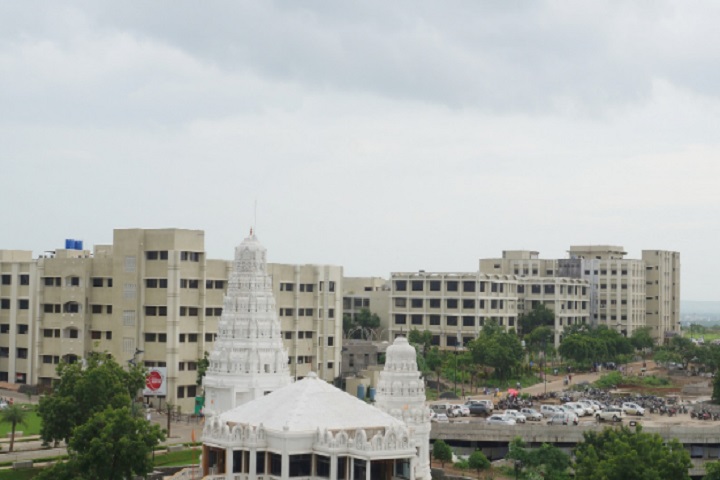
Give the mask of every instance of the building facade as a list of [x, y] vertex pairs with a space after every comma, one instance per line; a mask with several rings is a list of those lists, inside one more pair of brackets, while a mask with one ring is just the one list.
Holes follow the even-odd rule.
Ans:
[[[0, 365], [0, 382], [51, 385], [59, 361], [74, 361], [93, 351], [110, 353], [118, 362], [138, 361], [149, 367], [166, 367], [168, 390], [164, 400], [180, 406], [184, 412], [191, 411], [200, 389], [197, 385], [198, 360], [212, 349], [223, 309], [223, 302], [233, 261], [206, 258], [203, 231], [179, 229], [119, 229], [114, 231], [113, 245], [96, 245], [91, 251], [75, 246], [47, 252], [35, 259], [30, 251], [0, 250]], [[327, 381], [340, 375], [342, 324], [342, 267], [319, 265], [290, 265], [269, 263], [268, 268], [283, 333], [283, 342], [289, 354], [289, 372], [299, 379], [312, 370]]]

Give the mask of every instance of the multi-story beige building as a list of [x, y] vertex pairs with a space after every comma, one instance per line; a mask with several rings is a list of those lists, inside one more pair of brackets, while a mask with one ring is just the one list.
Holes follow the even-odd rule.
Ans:
[[386, 279], [378, 277], [344, 277], [343, 282], [344, 291], [343, 294], [343, 315], [347, 315], [353, 319], [361, 310], [366, 309], [380, 318], [381, 329], [378, 333], [379, 337], [373, 340], [390, 340], [388, 325], [389, 325], [390, 299], [390, 284]]
[[492, 320], [507, 329], [515, 328], [518, 315], [518, 278], [512, 275], [490, 275], [479, 273], [428, 273], [423, 271], [414, 273], [391, 273], [390, 331], [393, 338], [412, 329], [429, 330], [432, 334], [432, 344], [441, 347], [457, 347], [460, 341], [463, 345], [476, 338], [487, 320]]
[[[0, 251], [0, 381], [49, 385], [55, 376], [59, 361], [75, 361], [92, 351], [107, 352], [120, 362], [139, 361], [150, 367], [166, 367], [168, 388], [166, 399], [190, 411], [199, 392], [196, 385], [198, 361], [211, 346], [217, 332], [231, 261], [207, 259], [204, 249], [204, 231], [169, 229], [115, 229], [113, 245], [96, 245], [92, 251], [72, 248], [58, 249], [34, 260], [30, 251]], [[340, 375], [342, 326], [342, 266], [268, 264], [293, 376], [302, 377], [312, 370], [327, 381]]]
[[651, 327], [651, 333], [659, 343], [667, 336], [679, 332], [680, 264], [678, 252], [648, 250], [642, 251], [642, 259], [628, 259], [623, 248], [618, 246], [600, 245], [596, 246], [570, 246], [569, 259], [540, 259], [537, 251], [504, 251], [502, 259], [480, 259], [480, 272], [510, 274], [526, 277], [581, 279], [588, 282], [589, 294], [589, 318], [592, 324], [609, 326], [628, 336], [638, 329], [647, 326]]

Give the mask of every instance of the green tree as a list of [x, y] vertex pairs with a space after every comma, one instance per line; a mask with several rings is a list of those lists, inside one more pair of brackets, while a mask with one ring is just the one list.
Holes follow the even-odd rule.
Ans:
[[197, 375], [196, 384], [198, 387], [202, 387], [202, 382], [207, 370], [209, 366], [209, 352], [205, 351], [202, 358], [197, 360]]
[[469, 468], [476, 470], [479, 478], [481, 470], [484, 470], [490, 468], [491, 464], [481, 450], [477, 450], [472, 453], [468, 459]]
[[423, 357], [425, 357], [430, 349], [432, 345], [432, 333], [428, 330], [420, 331], [414, 328], [409, 331], [408, 336], [408, 342], [412, 344], [420, 346]]
[[536, 328], [544, 326], [550, 327], [554, 327], [555, 319], [555, 314], [553, 310], [549, 309], [543, 304], [537, 304], [530, 312], [520, 315], [518, 322], [520, 332], [523, 336], [528, 335], [533, 332]]
[[703, 478], [703, 480], [720, 480], [720, 461], [716, 461], [710, 462], [705, 463], [706, 474]]
[[348, 314], [343, 315], [343, 329], [345, 336], [349, 335], [353, 338], [363, 338], [363, 334], [361, 330], [370, 331], [376, 331], [380, 326], [380, 319], [378, 315], [373, 313], [368, 308], [362, 308], [353, 318]]
[[655, 343], [650, 333], [652, 327], [643, 327], [635, 330], [631, 336], [630, 340], [633, 346], [636, 350], [651, 349], [654, 347]]
[[14, 447], [15, 434], [17, 425], [25, 425], [26, 423], [27, 412], [19, 404], [13, 404], [0, 411], [0, 423], [9, 423], [11, 426], [11, 435], [10, 439], [9, 452], [12, 452]]
[[450, 446], [446, 444], [443, 440], [439, 439], [434, 442], [433, 447], [433, 458], [441, 462], [442, 467], [444, 468], [446, 462], [452, 461], [453, 454]]
[[667, 479], [689, 479], [688, 469], [691, 465], [689, 454], [677, 439], [665, 443], [660, 435], [643, 433], [641, 427], [632, 430], [626, 426], [618, 429], [608, 428], [600, 432], [584, 432], [584, 441], [578, 444], [574, 450], [575, 459], [574, 468], [576, 477], [585, 480], [608, 480], [623, 479], [644, 480]]
[[42, 420], [41, 437], [46, 442], [62, 440], [69, 441], [74, 428], [85, 423], [96, 413], [103, 411], [108, 407], [119, 408], [131, 405], [133, 399], [137, 393], [145, 384], [145, 370], [139, 366], [131, 366], [127, 371], [107, 355], [91, 353], [84, 363], [78, 362], [71, 364], [61, 363], [57, 370], [60, 379], [55, 385], [54, 392], [40, 399], [38, 413]]
[[139, 476], [144, 476], [154, 468], [151, 455], [153, 448], [166, 438], [160, 427], [134, 415], [129, 407], [115, 408], [109, 407], [105, 410], [96, 413], [85, 423], [76, 428], [68, 446], [69, 459], [66, 465], [61, 464], [56, 473], [51, 466], [46, 478], [62, 478], [66, 475], [75, 475], [68, 478], [115, 480], [122, 480]]
[[515, 437], [510, 443], [507, 458], [516, 462], [517, 469], [532, 478], [542, 478], [550, 480], [566, 480], [570, 478], [568, 471], [571, 464], [570, 457], [561, 450], [553, 445], [545, 444], [538, 448], [527, 448], [525, 442], [519, 437]]
[[441, 353], [437, 347], [432, 347], [426, 356], [425, 360], [425, 364], [429, 371], [435, 372], [437, 377], [437, 389], [438, 395], [440, 392], [440, 377], [442, 369], [443, 361]]
[[536, 328], [530, 333], [524, 336], [524, 339], [526, 343], [526, 347], [533, 352], [538, 352], [548, 350], [548, 347], [553, 348], [554, 344], [554, 328], [547, 326], [541, 326]]
[[514, 368], [519, 366], [523, 357], [523, 350], [520, 341], [514, 332], [505, 332], [504, 329], [493, 322], [489, 322], [484, 327], [479, 336], [468, 344], [468, 348], [472, 353], [473, 360], [477, 363], [488, 366], [493, 367], [498, 378], [505, 380], [509, 378]]

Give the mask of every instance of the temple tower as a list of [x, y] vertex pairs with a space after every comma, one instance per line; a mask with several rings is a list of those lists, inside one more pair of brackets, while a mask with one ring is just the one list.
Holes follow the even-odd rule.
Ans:
[[393, 416], [404, 421], [410, 429], [418, 450], [417, 462], [414, 466], [415, 471], [414, 478], [418, 480], [431, 480], [429, 441], [431, 427], [429, 410], [426, 405], [425, 386], [417, 368], [416, 351], [409, 343], [405, 337], [399, 336], [386, 351], [386, 362], [383, 370], [380, 375], [376, 397], [376, 406], [380, 409]]
[[292, 380], [288, 369], [288, 355], [284, 348], [279, 321], [277, 317], [275, 300], [272, 290], [272, 281], [267, 272], [266, 250], [259, 242], [251, 230], [250, 234], [235, 250], [235, 255], [223, 304], [223, 311], [218, 324], [218, 334], [209, 358], [209, 366], [203, 381], [205, 392], [205, 415], [219, 414], [247, 402], [261, 397], [283, 386], [290, 384]]

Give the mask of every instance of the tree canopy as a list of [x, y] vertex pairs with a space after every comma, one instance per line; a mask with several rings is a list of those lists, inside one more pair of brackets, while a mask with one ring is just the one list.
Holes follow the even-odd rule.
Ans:
[[515, 437], [510, 443], [507, 458], [518, 462], [518, 469], [524, 473], [529, 474], [534, 478], [543, 478], [549, 480], [565, 480], [570, 478], [568, 470], [571, 464], [570, 457], [557, 447], [549, 444], [544, 444], [537, 448], [527, 448], [523, 440], [519, 437]]
[[487, 366], [494, 367], [497, 378], [504, 379], [509, 378], [513, 369], [520, 365], [523, 355], [523, 350], [519, 339], [514, 332], [505, 332], [502, 327], [493, 322], [488, 322], [483, 328], [478, 337], [467, 345], [472, 354], [472, 357], [475, 362]]
[[554, 311], [548, 308], [544, 304], [539, 303], [529, 312], [519, 316], [518, 322], [520, 333], [524, 336], [528, 335], [534, 331], [537, 327], [554, 327], [555, 319], [555, 315]]
[[468, 464], [469, 468], [476, 470], [479, 478], [480, 478], [480, 471], [490, 468], [491, 464], [483, 452], [479, 450], [475, 450], [468, 458]]
[[584, 432], [584, 441], [578, 444], [574, 450], [575, 460], [574, 469], [577, 477], [586, 480], [619, 480], [623, 479], [644, 480], [669, 479], [689, 479], [688, 469], [691, 465], [689, 454], [678, 440], [674, 439], [666, 443], [659, 434], [645, 434], [639, 426], [634, 431], [627, 427], [617, 428], [607, 428], [600, 432]]
[[352, 338], [364, 338], [362, 330], [369, 331], [376, 331], [380, 326], [380, 319], [378, 315], [373, 313], [368, 308], [364, 308], [355, 314], [354, 318], [347, 314], [343, 315], [343, 331], [346, 336], [348, 335]]
[[570, 330], [563, 340], [558, 350], [561, 355], [565, 358], [571, 359], [579, 363], [584, 363], [614, 361], [621, 355], [631, 354], [634, 350], [631, 341], [618, 332], [602, 325], [595, 328], [584, 326]]
[[126, 371], [112, 359], [102, 355], [93, 354], [84, 363], [61, 364], [58, 370], [60, 378], [53, 393], [41, 399], [38, 412], [42, 420], [41, 435], [45, 441], [64, 440], [68, 442], [69, 459], [42, 471], [37, 480], [89, 480], [93, 479], [118, 480], [146, 475], [152, 468], [150, 457], [153, 449], [165, 436], [161, 428], [134, 414], [131, 400], [144, 384], [144, 372], [141, 367], [131, 366]]
[[442, 467], [444, 467], [445, 463], [452, 461], [453, 454], [451, 449], [449, 445], [442, 440], [438, 439], [433, 443], [433, 447], [432, 454], [435, 459], [441, 462]]
[[12, 452], [14, 447], [15, 434], [17, 425], [25, 425], [27, 416], [27, 412], [23, 408], [16, 404], [8, 405], [5, 409], [0, 410], [0, 423], [11, 423], [11, 435], [10, 439], [9, 452]]
[[41, 437], [47, 442], [62, 440], [69, 442], [74, 428], [85, 423], [96, 413], [103, 411], [108, 407], [119, 408], [130, 405], [135, 395], [145, 385], [144, 368], [132, 365], [127, 371], [111, 358], [102, 354], [92, 354], [83, 362], [77, 362], [72, 364], [62, 363], [58, 366], [59, 381], [55, 384], [53, 393], [40, 399], [38, 414], [42, 418]]

